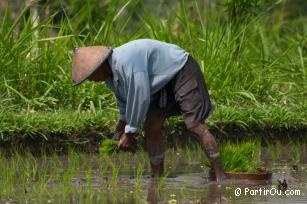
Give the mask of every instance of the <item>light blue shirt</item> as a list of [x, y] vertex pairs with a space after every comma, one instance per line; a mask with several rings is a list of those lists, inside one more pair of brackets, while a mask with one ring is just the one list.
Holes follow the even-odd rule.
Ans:
[[141, 39], [129, 42], [113, 49], [113, 51], [108, 60], [112, 70], [113, 76], [109, 77], [105, 81], [106, 85], [114, 92], [119, 110], [120, 114], [120, 119], [126, 121], [125, 133], [136, 133], [145, 118], [153, 95], [166, 85], [176, 74], [181, 69], [182, 69], [188, 58], [188, 53], [184, 50], [176, 45], [149, 39]]

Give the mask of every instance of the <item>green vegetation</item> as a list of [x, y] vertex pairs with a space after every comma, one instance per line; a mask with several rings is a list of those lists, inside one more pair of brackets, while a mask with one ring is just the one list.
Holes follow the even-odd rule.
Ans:
[[[23, 203], [30, 202], [46, 203], [53, 202], [68, 202], [75, 199], [79, 201], [82, 200], [86, 203], [90, 202], [109, 203], [106, 199], [121, 199], [120, 192], [117, 194], [109, 194], [112, 189], [116, 187], [119, 180], [119, 171], [125, 171], [121, 166], [128, 157], [132, 158], [132, 155], [128, 155], [120, 160], [119, 157], [99, 156], [96, 154], [81, 154], [72, 149], [70, 149], [67, 155], [59, 155], [55, 152], [49, 156], [43, 154], [39, 157], [35, 157], [30, 153], [21, 154], [15, 153], [12, 157], [8, 158], [1, 152], [0, 157], [0, 184], [4, 187], [0, 189], [0, 202], [19, 202]], [[144, 163], [137, 164], [138, 169], [144, 169]], [[133, 173], [132, 166], [135, 163], [130, 163], [128, 170]], [[134, 181], [131, 181], [132, 188], [125, 188], [133, 191]], [[125, 196], [129, 195], [129, 192], [121, 192]], [[126, 182], [130, 180], [126, 177]], [[137, 163], [138, 159], [134, 158]], [[139, 183], [134, 184], [139, 186]]]
[[62, 111], [50, 112], [35, 112], [27, 111], [15, 113], [13, 112], [0, 112], [0, 146], [9, 150], [13, 147], [13, 149], [18, 148], [22, 151], [27, 147], [33, 148], [34, 151], [39, 152], [42, 145], [49, 149], [57, 148], [65, 151], [72, 146], [87, 150], [97, 151], [100, 143], [104, 139], [110, 137], [112, 134], [112, 129], [109, 127], [113, 127], [116, 123], [113, 111], [95, 112], [88, 111], [76, 112], [61, 110]]
[[286, 141], [280, 141], [278, 140], [273, 143], [269, 141], [266, 142], [267, 149], [270, 156], [270, 161], [273, 163], [277, 163], [285, 156], [283, 155], [288, 153], [291, 156], [288, 162], [289, 164], [290, 165], [296, 165], [301, 162], [302, 153], [304, 146], [303, 144], [305, 143], [306, 137], [302, 137], [304, 138], [298, 140], [298, 139], [293, 138], [289, 137]]
[[[5, 144], [18, 145], [27, 144], [52, 146], [53, 145], [66, 149], [70, 146], [88, 147], [94, 151], [98, 150], [100, 142], [107, 138], [111, 137], [113, 133], [117, 118], [117, 114], [114, 110], [96, 111], [74, 111], [62, 109], [55, 111], [34, 111], [28, 110], [17, 112], [0, 111], [0, 146], [9, 147]], [[293, 128], [298, 129], [306, 127], [307, 122], [306, 111], [297, 112], [295, 113], [290, 109], [285, 107], [281, 107], [253, 110], [238, 109], [232, 107], [220, 106], [206, 122], [212, 128], [221, 132], [235, 129], [240, 131], [242, 135], [244, 131], [250, 131], [250, 129], [257, 131], [284, 130]], [[174, 139], [179, 136], [173, 136], [181, 133], [183, 124], [177, 122], [181, 118], [173, 118], [168, 120], [167, 131], [169, 138], [173, 137]], [[142, 135], [138, 138], [142, 140]]]
[[102, 143], [99, 149], [99, 153], [103, 155], [109, 155], [117, 151], [118, 141], [111, 139], [105, 139]]
[[[257, 172], [257, 169], [261, 167], [260, 152], [260, 143], [252, 142], [243, 142], [245, 143], [238, 144], [234, 144], [228, 143], [221, 145], [219, 149], [220, 153], [221, 159], [223, 163], [224, 170], [227, 172]], [[206, 159], [205, 165], [210, 168], [211, 168], [211, 163], [207, 160]]]
[[[42, 130], [58, 131], [47, 124], [54, 124], [53, 118], [66, 113], [64, 124], [70, 123], [70, 114], [78, 114], [82, 115], [83, 111], [100, 112], [112, 112], [111, 120], [116, 120], [117, 112], [113, 95], [104, 85], [88, 82], [76, 87], [71, 84], [71, 49], [76, 46], [97, 45], [108, 45], [115, 47], [134, 39], [143, 38], [152, 38], [176, 44], [184, 48], [198, 60], [203, 70], [215, 108], [215, 112], [209, 124], [221, 129], [226, 125], [234, 125], [241, 128], [269, 127], [276, 128], [306, 128], [306, 90], [307, 85], [306, 74], [306, 13], [295, 15], [294, 9], [286, 10], [294, 3], [283, 1], [234, 1], [230, 0], [220, 1], [165, 1], [159, 6], [144, 1], [106, 1], [102, 4], [95, 0], [88, 1], [70, 0], [65, 3], [61, 1], [47, 1], [48, 7], [40, 4], [37, 8], [41, 15], [36, 26], [32, 21], [35, 7], [14, 8], [12, 4], [0, 12], [0, 114], [1, 120], [7, 121], [2, 115], [14, 115], [27, 118], [30, 112], [44, 116], [47, 126]], [[40, 130], [27, 126], [28, 122], [20, 118], [0, 128], [0, 132], [23, 132], [27, 133]], [[43, 16], [47, 9], [50, 15]], [[46, 131], [41, 133], [47, 137]], [[95, 113], [91, 116], [96, 120]]]
[[[41, 155], [37, 157], [27, 151], [22, 153], [15, 152], [10, 157], [6, 157], [4, 152], [0, 151], [0, 185], [6, 188], [0, 188], [0, 202], [5, 203], [7, 202], [12, 203], [16, 202], [20, 203], [33, 202], [41, 203], [68, 202], [74, 200], [82, 201], [85, 203], [115, 203], [127, 201], [120, 199], [134, 198], [138, 198], [138, 203], [144, 203], [143, 200], [147, 193], [144, 188], [149, 180], [148, 176], [150, 175], [149, 162], [146, 152], [140, 151], [134, 154], [121, 152], [110, 155], [102, 155], [90, 153], [81, 153], [72, 148], [64, 155], [60, 155], [55, 151], [47, 155], [43, 150]], [[200, 170], [199, 165], [193, 168], [189, 165], [189, 161], [185, 160], [186, 156], [184, 150], [170, 150], [166, 152], [165, 172], [168, 176], [171, 172], [183, 171], [190, 172], [196, 169]], [[181, 165], [173, 168], [167, 168], [172, 165], [172, 161], [175, 157], [178, 161], [182, 160]], [[189, 150], [191, 154], [195, 155], [194, 160], [203, 157], [203, 152], [199, 156], [197, 151]], [[180, 151], [180, 155], [176, 154]]]

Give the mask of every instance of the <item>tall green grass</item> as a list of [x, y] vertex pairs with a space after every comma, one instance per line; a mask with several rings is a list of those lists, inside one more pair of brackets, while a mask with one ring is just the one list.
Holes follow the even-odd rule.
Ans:
[[[51, 9], [49, 17], [40, 19], [37, 27], [33, 27], [33, 23], [30, 18], [26, 18], [29, 13], [29, 8], [23, 6], [15, 19], [11, 19], [11, 9], [7, 8], [1, 13], [0, 34], [1, 43], [0, 56], [0, 67], [1, 71], [0, 84], [1, 107], [16, 110], [27, 108], [37, 110], [51, 110], [61, 108], [84, 109], [102, 109], [115, 107], [113, 96], [102, 84], [86, 83], [78, 87], [72, 87], [70, 73], [72, 48], [76, 46], [97, 45], [102, 44], [114, 47], [134, 39], [143, 38], [152, 38], [177, 44], [185, 49], [198, 60], [202, 67], [214, 103], [229, 106], [252, 108], [259, 108], [265, 105], [278, 106], [288, 106], [294, 109], [302, 107], [306, 102], [306, 24], [302, 23], [307, 19], [303, 16], [292, 19], [280, 20], [277, 15], [287, 15], [279, 10], [280, 5], [277, 1], [270, 4], [259, 1], [243, 1], [239, 4], [234, 1], [170, 1], [159, 6], [141, 1], [106, 1], [102, 4], [95, 0], [89, 1], [70, 0], [66, 4], [59, 1], [48, 1]], [[240, 16], [235, 18], [235, 13], [240, 13]], [[47, 9], [41, 5], [40, 10]], [[34, 35], [38, 31], [38, 37]]]

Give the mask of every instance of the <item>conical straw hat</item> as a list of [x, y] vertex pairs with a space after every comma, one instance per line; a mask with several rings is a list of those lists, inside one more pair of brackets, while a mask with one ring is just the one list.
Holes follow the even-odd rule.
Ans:
[[112, 50], [110, 47], [100, 46], [92, 46], [88, 47], [84, 47], [76, 48], [74, 50], [73, 62], [72, 67], [72, 75], [73, 85], [77, 85], [81, 83], [89, 77], [108, 57], [112, 52]]

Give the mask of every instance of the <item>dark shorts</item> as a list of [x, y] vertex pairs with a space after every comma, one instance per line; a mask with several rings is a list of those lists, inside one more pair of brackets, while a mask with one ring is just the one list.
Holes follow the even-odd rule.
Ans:
[[203, 75], [197, 62], [190, 56], [184, 66], [176, 75], [164, 88], [166, 92], [166, 105], [163, 107], [161, 107], [161, 91], [159, 91], [154, 95], [147, 114], [147, 117], [151, 117], [155, 116], [162, 117], [168, 117], [178, 115], [182, 115], [187, 128], [191, 128], [200, 123], [204, 123], [205, 120], [213, 110], [213, 109]]

